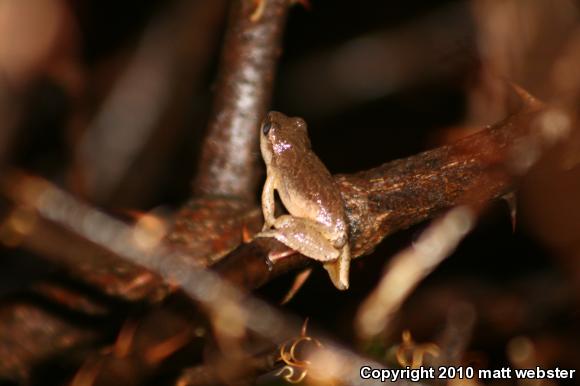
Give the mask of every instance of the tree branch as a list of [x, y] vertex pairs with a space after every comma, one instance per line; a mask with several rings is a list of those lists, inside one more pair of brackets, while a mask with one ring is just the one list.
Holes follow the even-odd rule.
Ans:
[[[503, 196], [514, 188], [510, 170], [513, 155], [512, 147], [528, 133], [535, 119], [542, 110], [530, 106], [494, 126], [452, 144], [424, 152], [404, 159], [396, 160], [370, 170], [348, 175], [336, 175], [335, 180], [342, 194], [350, 227], [350, 244], [353, 257], [369, 254], [387, 236], [425, 220], [432, 218], [446, 209], [460, 204], [485, 202]], [[257, 288], [278, 275], [308, 264], [308, 258], [298, 255], [279, 261], [272, 268], [268, 263], [267, 257], [271, 250], [285, 248], [276, 240], [258, 238], [234, 251], [214, 266], [215, 270], [236, 284], [246, 288]]]
[[265, 2], [263, 12], [257, 21], [252, 19], [255, 5], [253, 1], [231, 1], [232, 7], [224, 44], [212, 113], [202, 151], [198, 174], [194, 184], [195, 196], [218, 195], [232, 196], [248, 200], [252, 199], [257, 185], [259, 169], [257, 165], [258, 126], [270, 102], [277, 59], [281, 52], [281, 40], [289, 4], [289, 0], [269, 0]]

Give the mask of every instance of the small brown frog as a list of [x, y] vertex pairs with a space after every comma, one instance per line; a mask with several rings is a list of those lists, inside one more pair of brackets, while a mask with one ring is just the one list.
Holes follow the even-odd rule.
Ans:
[[[273, 237], [294, 250], [306, 256], [322, 262], [335, 286], [341, 290], [348, 289], [349, 282], [350, 251], [348, 241], [348, 229], [343, 202], [339, 191], [330, 173], [317, 156], [313, 153], [307, 131], [307, 125], [302, 118], [288, 117], [278, 112], [269, 112], [261, 127], [261, 137], [260, 144], [262, 155], [267, 167], [267, 176], [262, 195], [262, 208], [265, 220], [263, 230], [256, 237]], [[289, 214], [275, 217], [275, 190]]]

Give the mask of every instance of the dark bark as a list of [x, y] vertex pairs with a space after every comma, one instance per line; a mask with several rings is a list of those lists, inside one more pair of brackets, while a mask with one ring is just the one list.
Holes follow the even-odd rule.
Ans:
[[253, 1], [237, 0], [231, 2], [232, 6], [225, 42], [223, 48], [212, 113], [203, 147], [198, 174], [194, 184], [194, 193], [199, 196], [208, 195], [232, 196], [249, 200], [253, 198], [257, 186], [259, 169], [257, 165], [258, 127], [270, 103], [277, 60], [281, 52], [281, 41], [289, 4], [289, 0], [269, 0], [265, 2], [263, 13], [257, 21], [251, 18], [256, 6]]

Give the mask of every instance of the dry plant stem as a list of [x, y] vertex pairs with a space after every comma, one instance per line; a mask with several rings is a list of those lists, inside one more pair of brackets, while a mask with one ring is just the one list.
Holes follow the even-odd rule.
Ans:
[[[2, 242], [19, 246], [35, 253], [65, 269], [72, 276], [96, 288], [107, 295], [130, 301], [146, 301], [153, 302], [162, 300], [172, 289], [158, 275], [130, 262], [107, 250], [107, 246], [92, 242], [78, 235], [76, 228], [71, 232], [61, 228], [41, 217], [37, 217], [30, 209], [19, 207], [23, 204], [22, 197], [13, 197], [16, 207], [4, 220], [4, 224], [0, 231]], [[255, 233], [261, 228], [261, 214], [256, 207], [248, 212], [242, 211], [237, 204], [242, 202], [226, 199], [210, 198], [194, 200], [182, 209], [174, 229], [167, 239], [172, 251], [178, 252], [197, 264], [204, 266], [241, 244], [243, 226]], [[87, 227], [103, 232], [99, 224], [85, 212], [80, 213], [71, 210], [62, 223], [69, 224], [79, 221]], [[32, 225], [24, 235], [12, 230], [17, 222], [28, 221]], [[66, 209], [66, 202], [61, 209]]]
[[[278, 342], [295, 337], [300, 329], [300, 323], [265, 303], [244, 293], [217, 275], [194, 264], [184, 256], [170, 252], [162, 245], [150, 250], [144, 250], [132, 237], [134, 229], [125, 224], [79, 202], [69, 195], [40, 179], [23, 176], [15, 176], [8, 185], [11, 197], [20, 197], [24, 205], [34, 209], [43, 217], [66, 228], [95, 243], [106, 247], [112, 252], [123, 258], [157, 273], [167, 282], [179, 285], [186, 294], [200, 303], [208, 312], [214, 322], [214, 327], [227, 326], [227, 329], [219, 329], [223, 334], [247, 330], [257, 334], [272, 342]], [[325, 346], [324, 352], [320, 352], [313, 360], [313, 368], [321, 374], [338, 379], [343, 379], [348, 383], [357, 384], [361, 382], [358, 371], [362, 365], [380, 366], [345, 349], [329, 340], [321, 338]]]
[[255, 192], [259, 171], [257, 164], [258, 126], [270, 102], [276, 64], [281, 51], [281, 40], [289, 4], [288, 0], [266, 0], [263, 13], [258, 21], [252, 21], [251, 16], [254, 10], [254, 2], [246, 0], [232, 0], [231, 11], [223, 49], [212, 114], [204, 144], [198, 174], [194, 184], [195, 195], [225, 195], [251, 200]]
[[357, 332], [362, 338], [369, 339], [392, 328], [391, 323], [394, 316], [408, 296], [424, 278], [428, 275], [446, 258], [452, 253], [462, 239], [474, 227], [476, 217], [474, 211], [466, 207], [459, 206], [453, 209], [429, 226], [417, 241], [393, 257], [389, 262], [382, 278], [377, 286], [365, 300], [359, 309], [356, 320]]
[[[351, 175], [338, 175], [336, 179], [344, 198], [350, 223], [350, 240], [354, 257], [370, 252], [386, 236], [436, 215], [446, 208], [476, 200], [486, 200], [502, 196], [511, 188], [510, 180], [501, 166], [506, 160], [507, 148], [526, 132], [535, 112], [524, 111], [491, 128], [464, 139], [455, 144], [442, 147], [404, 159], [391, 162], [371, 170]], [[23, 241], [24, 246], [44, 255], [78, 273], [79, 278], [102, 287], [106, 293], [131, 299], [156, 298], [166, 292], [158, 278], [142, 280], [146, 271], [103, 251], [107, 246], [81, 239], [57, 243], [68, 248], [52, 247], [53, 243], [46, 243], [47, 237], [53, 237], [55, 232], [48, 226], [34, 227]], [[307, 265], [309, 259], [296, 254], [272, 266], [266, 263], [269, 251], [283, 247], [273, 239], [257, 239], [235, 250], [214, 266], [214, 270], [241, 287], [249, 289], [259, 287], [280, 274]], [[70, 214], [78, 219], [82, 215], [74, 211]], [[74, 218], [64, 219], [69, 227]], [[15, 203], [19, 204], [21, 197], [13, 197]], [[92, 224], [86, 218], [85, 224]], [[104, 255], [111, 258], [103, 259]]]
[[[100, 290], [107, 295], [131, 301], [148, 300], [153, 301], [162, 299], [170, 292], [170, 288], [156, 275], [143, 268], [120, 258], [103, 247], [93, 243], [70, 232], [60, 229], [44, 219], [39, 218], [29, 234], [23, 236], [21, 246], [40, 255], [66, 269], [70, 275]], [[90, 219], [83, 218], [90, 225]]]
[[173, 247], [181, 249], [187, 256], [205, 266], [211, 265], [236, 248], [242, 243], [261, 230], [263, 219], [261, 209], [243, 200], [230, 197], [200, 197], [194, 198], [184, 205], [176, 215], [172, 228], [164, 240]]

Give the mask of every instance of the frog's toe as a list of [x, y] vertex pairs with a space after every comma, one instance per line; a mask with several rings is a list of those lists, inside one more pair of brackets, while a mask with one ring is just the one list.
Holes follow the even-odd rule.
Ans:
[[340, 290], [345, 290], [349, 288], [349, 283], [350, 257], [350, 249], [348, 244], [346, 244], [341, 251], [338, 259], [334, 261], [330, 262], [324, 264], [324, 268], [327, 270], [332, 281], [336, 288]]
[[329, 263], [324, 264], [324, 268], [326, 269], [329, 274], [331, 280], [337, 289], [342, 290], [347, 290], [349, 287], [349, 277], [348, 279], [349, 264], [347, 263], [341, 262], [341, 260], [337, 260], [337, 261]]

